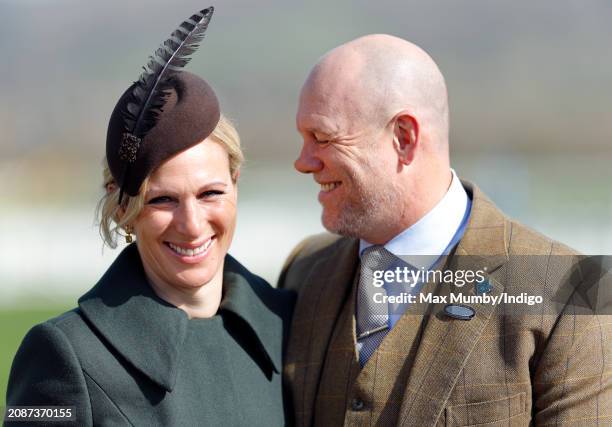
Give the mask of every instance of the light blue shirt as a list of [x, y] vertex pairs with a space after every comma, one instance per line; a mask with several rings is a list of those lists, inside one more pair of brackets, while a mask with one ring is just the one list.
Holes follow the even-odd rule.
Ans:
[[[451, 184], [446, 194], [427, 214], [414, 224], [396, 236], [384, 245], [385, 249], [417, 269], [429, 269], [443, 256], [448, 254], [461, 239], [466, 228], [471, 208], [471, 201], [461, 183], [454, 170], [451, 169], [452, 175]], [[403, 292], [412, 293], [418, 292], [420, 286], [412, 286], [408, 283], [384, 284], [384, 289], [388, 295], [398, 295]], [[393, 327], [407, 308], [408, 304], [389, 304], [389, 329]], [[359, 251], [360, 257], [364, 250], [373, 245], [361, 239]]]

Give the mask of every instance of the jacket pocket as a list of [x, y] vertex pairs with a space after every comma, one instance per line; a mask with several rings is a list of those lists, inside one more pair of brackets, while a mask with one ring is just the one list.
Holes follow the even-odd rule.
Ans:
[[450, 427], [457, 427], [476, 426], [480, 425], [492, 427], [498, 424], [506, 426], [521, 425], [519, 416], [524, 414], [526, 409], [526, 393], [522, 392], [511, 396], [495, 400], [450, 406], [446, 408], [446, 425]]

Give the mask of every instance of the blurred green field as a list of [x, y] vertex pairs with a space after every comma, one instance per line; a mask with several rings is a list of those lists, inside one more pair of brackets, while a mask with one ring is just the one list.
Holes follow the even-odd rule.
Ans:
[[1, 341], [0, 362], [0, 406], [4, 406], [5, 402], [7, 384], [12, 361], [17, 350], [23, 338], [29, 329], [35, 325], [59, 314], [69, 309], [69, 305], [59, 305], [57, 306], [32, 309], [20, 308], [0, 309], [0, 337]]

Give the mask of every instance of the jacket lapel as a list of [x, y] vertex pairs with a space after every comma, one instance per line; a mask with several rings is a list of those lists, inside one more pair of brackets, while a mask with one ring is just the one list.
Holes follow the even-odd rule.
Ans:
[[345, 238], [337, 241], [323, 256], [319, 256], [305, 280], [296, 306], [292, 328], [292, 340], [287, 355], [288, 376], [293, 383], [294, 402], [302, 407], [295, 407], [297, 425], [311, 425], [315, 398], [329, 342], [340, 312], [352, 285], [357, 263], [358, 240]]
[[[453, 319], [443, 313], [444, 304], [437, 304], [430, 307], [428, 318], [408, 380], [400, 412], [399, 425], [435, 426], [464, 365], [495, 309], [492, 304], [470, 304], [475, 311], [475, 317], [468, 321]], [[467, 228], [453, 256], [448, 259], [447, 268], [452, 271], [463, 270], [483, 270], [488, 274], [492, 273], [508, 260], [507, 247], [507, 219], [489, 199], [476, 187], [464, 182], [465, 189], [472, 197], [473, 203]], [[437, 284], [437, 295], [449, 295], [451, 291], [458, 289], [451, 284]], [[489, 295], [498, 296], [503, 289], [499, 283], [488, 277], [491, 288]], [[474, 285], [468, 285], [460, 291], [467, 295], [474, 294]]]

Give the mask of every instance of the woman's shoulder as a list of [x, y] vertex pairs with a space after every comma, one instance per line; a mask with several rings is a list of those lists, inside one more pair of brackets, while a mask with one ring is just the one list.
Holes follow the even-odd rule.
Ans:
[[101, 340], [98, 334], [84, 317], [81, 309], [77, 307], [41, 323], [35, 325], [27, 332], [20, 345], [15, 356], [12, 369], [18, 372], [23, 371], [19, 366], [23, 364], [25, 369], [29, 366], [39, 366], [43, 370], [52, 369], [54, 364], [65, 367], [78, 367], [79, 371], [83, 368], [83, 361], [88, 359], [88, 355], [95, 349], [99, 349]]
[[78, 345], [84, 335], [88, 335], [92, 333], [87, 323], [82, 316], [81, 310], [77, 307], [32, 327], [25, 337], [23, 342], [36, 342], [40, 340], [53, 340], [54, 342]]
[[29, 345], [40, 346], [47, 344], [68, 344], [70, 341], [70, 336], [84, 324], [83, 320], [78, 313], [79, 309], [75, 308], [31, 327], [23, 339], [21, 347]]
[[79, 343], [78, 338], [79, 332], [85, 325], [76, 308], [31, 328], [24, 338], [14, 358], [9, 378], [7, 392], [7, 405], [63, 405], [78, 406], [77, 411], [80, 419], [86, 420], [89, 406], [86, 389], [85, 380], [77, 353], [74, 349], [75, 344]]
[[75, 308], [39, 324], [33, 326], [24, 337], [16, 353], [11, 370], [13, 372], [28, 372], [34, 376], [37, 374], [31, 370], [35, 368], [40, 370], [39, 374], [61, 367], [65, 368], [80, 366], [80, 357], [81, 349], [91, 341], [93, 333], [81, 315], [79, 309]]

